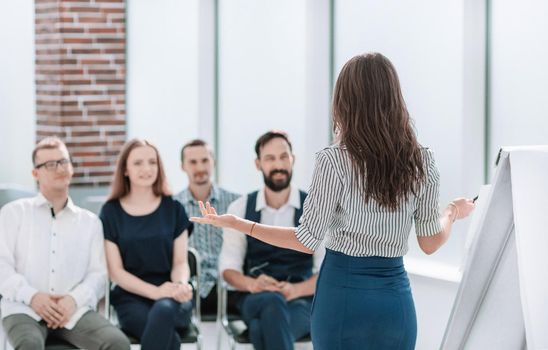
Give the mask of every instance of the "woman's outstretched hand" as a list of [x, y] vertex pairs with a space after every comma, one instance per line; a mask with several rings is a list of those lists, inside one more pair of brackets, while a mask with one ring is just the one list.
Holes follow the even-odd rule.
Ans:
[[236, 216], [228, 214], [218, 215], [214, 207], [212, 207], [208, 201], [205, 205], [202, 201], [199, 201], [199, 205], [202, 217], [191, 217], [190, 221], [203, 224], [207, 224], [212, 225], [217, 227], [228, 228], [233, 228], [237, 220]]

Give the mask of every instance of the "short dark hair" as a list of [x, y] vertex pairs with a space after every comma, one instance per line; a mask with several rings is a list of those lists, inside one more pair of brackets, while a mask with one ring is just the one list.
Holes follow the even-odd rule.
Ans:
[[292, 151], [292, 145], [287, 134], [283, 131], [279, 130], [271, 130], [260, 136], [256, 142], [255, 147], [255, 152], [257, 156], [257, 158], [260, 158], [260, 151], [262, 147], [264, 147], [267, 143], [276, 138], [280, 138], [286, 141], [289, 146], [291, 153]]
[[190, 147], [202, 146], [207, 148], [213, 159], [214, 155], [208, 144], [208, 143], [201, 139], [194, 139], [184, 144], [181, 150], [180, 155], [181, 163], [185, 162], [184, 161], [184, 150]]
[[65, 144], [59, 137], [55, 136], [48, 136], [43, 139], [36, 144], [34, 150], [33, 148], [32, 157], [32, 162], [34, 166], [36, 161], [36, 156], [39, 150], [46, 149], [52, 149], [63, 148], [67, 149], [66, 145]]

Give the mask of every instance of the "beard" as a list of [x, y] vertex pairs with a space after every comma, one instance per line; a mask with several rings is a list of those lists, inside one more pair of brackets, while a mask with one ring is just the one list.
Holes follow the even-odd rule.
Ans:
[[[289, 187], [291, 180], [292, 176], [292, 172], [286, 170], [278, 169], [274, 169], [267, 175], [263, 172], [263, 177], [265, 185], [271, 190], [275, 192], [279, 192]], [[273, 177], [277, 174], [286, 174], [286, 179], [282, 180], [274, 180]]]

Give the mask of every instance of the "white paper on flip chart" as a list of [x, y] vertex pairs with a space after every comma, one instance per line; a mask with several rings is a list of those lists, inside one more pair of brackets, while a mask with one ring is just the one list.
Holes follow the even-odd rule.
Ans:
[[544, 147], [535, 152], [517, 150], [510, 153], [513, 205], [518, 268], [521, 299], [527, 344], [528, 349], [548, 349], [548, 343], [548, 204], [548, 147]]
[[471, 215], [470, 223], [467, 231], [462, 262], [459, 269], [462, 272], [465, 266], [466, 259], [468, 258], [474, 237], [478, 233], [481, 228], [481, 223], [485, 214], [486, 208], [489, 202], [489, 198], [491, 189], [492, 188], [491, 184], [481, 186], [478, 196], [478, 198], [475, 202], [476, 207], [475, 208]]

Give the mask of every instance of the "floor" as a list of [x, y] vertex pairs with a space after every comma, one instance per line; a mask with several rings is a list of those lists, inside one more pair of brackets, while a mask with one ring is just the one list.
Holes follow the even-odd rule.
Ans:
[[[217, 350], [217, 341], [218, 337], [217, 324], [213, 322], [203, 322], [201, 326], [201, 330], [203, 335], [203, 345], [202, 350]], [[230, 350], [229, 346], [228, 337], [222, 331], [221, 342], [221, 346], [219, 350]], [[294, 350], [311, 350], [313, 349], [311, 344], [297, 344]], [[250, 345], [237, 345], [236, 348], [238, 350], [251, 350], [254, 348]], [[194, 349], [197, 347], [189, 346], [185, 346], [184, 349]]]

